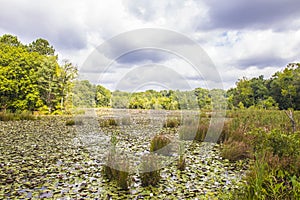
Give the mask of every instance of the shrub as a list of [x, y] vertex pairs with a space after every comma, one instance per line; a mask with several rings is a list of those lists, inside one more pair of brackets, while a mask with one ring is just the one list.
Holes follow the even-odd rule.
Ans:
[[171, 142], [170, 136], [168, 135], [157, 135], [151, 140], [150, 147], [150, 152], [156, 152], [160, 154], [166, 155], [170, 155], [172, 151], [172, 148], [170, 144]]
[[239, 199], [242, 197], [246, 199], [299, 199], [300, 195], [299, 196], [300, 186], [300, 182], [299, 178], [282, 169], [274, 169], [265, 161], [270, 154], [267, 152], [263, 153], [263, 155], [256, 156], [256, 160], [250, 171], [245, 178], [246, 182], [247, 183], [243, 184], [240, 190], [235, 192], [235, 199]]
[[151, 155], [148, 155], [143, 157], [143, 160], [141, 164], [141, 171], [140, 175], [142, 186], [147, 186], [151, 185], [152, 186], [156, 186], [159, 182], [161, 178], [160, 174], [159, 165], [159, 164], [155, 156]]
[[175, 128], [179, 126], [180, 124], [180, 122], [178, 118], [168, 118], [165, 122], [163, 126], [163, 127], [168, 128]]

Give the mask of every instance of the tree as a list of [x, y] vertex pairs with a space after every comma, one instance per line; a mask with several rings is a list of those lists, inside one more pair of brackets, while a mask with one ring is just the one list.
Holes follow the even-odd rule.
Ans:
[[6, 44], [10, 46], [19, 47], [17, 46], [22, 46], [21, 42], [18, 40], [17, 36], [15, 36], [8, 34], [4, 34], [4, 35], [0, 37], [0, 43]]
[[88, 108], [94, 107], [96, 106], [95, 99], [96, 89], [95, 85], [91, 84], [88, 80], [80, 80], [82, 81], [77, 80], [75, 82], [74, 80], [73, 95], [73, 99], [72, 97], [73, 105], [77, 107]]
[[35, 41], [29, 44], [28, 47], [27, 47], [30, 52], [37, 52], [42, 55], [50, 56], [54, 56], [55, 50], [52, 45], [51, 47], [49, 43], [47, 40], [40, 38]]
[[109, 90], [102, 86], [101, 85], [97, 85], [96, 88], [96, 106], [99, 107], [107, 107], [111, 106], [111, 92]]
[[4, 43], [0, 43], [0, 86], [1, 106], [3, 110], [9, 109], [13, 111], [20, 110], [34, 110], [42, 105], [42, 101], [40, 97], [37, 72], [42, 59], [40, 55], [36, 53], [32, 54], [28, 52], [21, 46], [11, 46]]
[[72, 82], [77, 76], [78, 72], [77, 67], [76, 67], [69, 61], [64, 59], [63, 64], [60, 68], [57, 68], [57, 75], [59, 88], [60, 94], [59, 92], [60, 104], [60, 109], [65, 110], [66, 110], [65, 99], [69, 99], [69, 95], [73, 86], [73, 82]]
[[233, 99], [234, 105], [236, 106], [240, 104], [240, 101], [245, 107], [249, 107], [253, 105], [254, 105], [255, 101], [254, 100], [254, 93], [250, 83], [251, 83], [247, 78], [243, 77], [241, 80], [240, 78], [236, 84], [236, 87], [234, 91], [233, 89], [234, 94]]

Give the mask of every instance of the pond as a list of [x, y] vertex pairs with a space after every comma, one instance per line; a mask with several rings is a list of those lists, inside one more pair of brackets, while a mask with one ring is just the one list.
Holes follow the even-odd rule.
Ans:
[[[177, 170], [178, 153], [176, 145], [178, 141], [178, 127], [172, 128], [167, 128], [162, 125], [167, 117], [173, 117], [192, 116], [196, 113], [183, 113], [178, 111], [168, 112], [163, 111], [111, 110], [107, 109], [76, 117], [66, 116], [46, 116], [34, 121], [20, 121], [0, 122], [0, 199], [25, 199], [29, 198], [36, 199], [43, 198], [66, 199], [151, 199], [155, 198], [166, 199], [209, 199], [238, 188], [238, 186], [247, 170], [248, 163], [244, 162], [231, 163], [220, 156], [220, 148], [219, 144], [204, 142], [180, 141], [184, 146], [183, 152], [186, 158], [186, 167], [184, 171]], [[167, 156], [160, 156], [162, 163], [160, 172], [161, 180], [157, 186], [142, 187], [139, 175], [139, 166], [142, 155], [149, 154], [150, 140], [158, 133], [165, 133], [171, 135], [175, 140], [172, 154]], [[123, 159], [127, 159], [130, 164], [130, 183], [128, 192], [121, 190], [114, 181], [110, 182], [101, 174], [102, 166], [105, 162], [105, 157], [112, 145], [112, 137], [116, 139], [115, 148]], [[114, 125], [101, 126], [101, 121], [108, 118], [116, 119], [118, 123]], [[65, 122], [73, 118], [78, 122], [73, 126], [67, 126]]]

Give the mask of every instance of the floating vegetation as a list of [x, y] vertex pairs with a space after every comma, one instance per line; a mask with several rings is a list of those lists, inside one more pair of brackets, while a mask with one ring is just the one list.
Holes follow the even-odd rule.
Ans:
[[[153, 133], [163, 131], [161, 125], [164, 119], [164, 114], [149, 116], [146, 112], [131, 115], [131, 125], [125, 126], [119, 131], [116, 126], [109, 126], [98, 130], [90, 125], [87, 119], [82, 126], [66, 126], [66, 122], [74, 118], [63, 116], [44, 116], [42, 120], [26, 121], [0, 121], [0, 199], [37, 199], [41, 198], [60, 199], [98, 199], [119, 199], [134, 199], [143, 198], [147, 199], [155, 197], [160, 199], [173, 198], [187, 199], [192, 198], [217, 198], [221, 190], [228, 191], [237, 189], [248, 163], [238, 165], [222, 158], [217, 144], [204, 143], [192, 143], [188, 141], [183, 141], [186, 147], [182, 152], [185, 158], [185, 171], [180, 171], [177, 167], [177, 162], [180, 155], [170, 156], [158, 155], [174, 160], [167, 165], [156, 168], [159, 163], [159, 159], [150, 158], [140, 159], [149, 154], [149, 148]], [[102, 173], [107, 159], [102, 159], [101, 148], [98, 155], [90, 151], [90, 146], [79, 140], [78, 129], [82, 135], [86, 127], [94, 132], [86, 136], [91, 136], [91, 142], [95, 142], [94, 138], [101, 137], [112, 138], [107, 140], [107, 145], [112, 144], [120, 154], [128, 156], [118, 160], [116, 164], [126, 168], [114, 167], [119, 172], [109, 172], [117, 174], [117, 179], [109, 181]], [[174, 138], [178, 137], [178, 132], [168, 132]], [[131, 170], [132, 166], [137, 166], [139, 171]], [[154, 187], [145, 187], [141, 185], [157, 185]], [[151, 174], [149, 169], [154, 169], [155, 175]], [[102, 147], [106, 144], [101, 145], [97, 143], [97, 147]], [[103, 154], [109, 153], [104, 149]], [[128, 165], [123, 162], [128, 160]]]

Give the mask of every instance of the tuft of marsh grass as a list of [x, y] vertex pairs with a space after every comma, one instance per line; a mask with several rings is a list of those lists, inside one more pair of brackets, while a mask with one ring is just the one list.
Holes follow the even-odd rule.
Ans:
[[170, 136], [168, 135], [159, 134], [152, 138], [152, 139], [150, 143], [150, 152], [156, 152], [163, 155], [170, 155], [172, 150], [172, 149], [171, 145], [169, 145], [171, 142]]
[[155, 156], [151, 155], [147, 155], [143, 157], [143, 160], [141, 164], [141, 170], [140, 177], [142, 184], [142, 186], [146, 187], [147, 186], [157, 186], [161, 178], [160, 173], [160, 171], [158, 165], [159, 165], [158, 161]]

